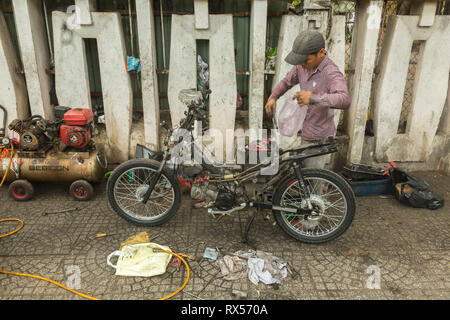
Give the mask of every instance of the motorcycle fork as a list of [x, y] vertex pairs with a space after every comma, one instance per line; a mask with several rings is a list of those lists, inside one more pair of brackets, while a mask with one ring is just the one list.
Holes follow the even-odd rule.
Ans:
[[305, 200], [308, 207], [308, 209], [312, 210], [313, 208], [310, 199], [310, 191], [306, 185], [305, 179], [303, 177], [302, 171], [301, 164], [295, 161], [292, 165], [294, 170], [295, 175], [299, 183], [301, 196]]
[[303, 177], [301, 165], [297, 162], [293, 162], [292, 167], [293, 165], [294, 172], [297, 179], [299, 183], [300, 189], [301, 192], [303, 197], [308, 198], [309, 198], [310, 194], [309, 190], [306, 186], [306, 185], [305, 181]]
[[147, 203], [155, 187], [161, 176], [162, 172], [167, 160], [165, 155], [162, 161], [158, 170], [155, 174], [151, 176], [148, 189], [144, 195], [143, 196], [142, 203], [145, 204]]

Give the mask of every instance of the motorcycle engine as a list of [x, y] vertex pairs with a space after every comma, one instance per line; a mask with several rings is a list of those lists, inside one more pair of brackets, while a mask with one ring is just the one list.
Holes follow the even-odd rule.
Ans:
[[244, 197], [244, 188], [241, 186], [236, 187], [223, 184], [214, 184], [207, 181], [196, 181], [192, 186], [191, 191], [191, 195], [192, 199], [202, 201], [208, 204], [212, 204], [218, 209], [226, 211], [231, 209], [237, 206], [237, 203], [245, 202]]
[[219, 192], [217, 186], [204, 181], [197, 181], [193, 183], [191, 190], [191, 197], [192, 199], [202, 201], [206, 203], [214, 203], [217, 198]]
[[20, 136], [20, 144], [22, 149], [26, 151], [36, 151], [40, 149], [46, 143], [47, 139], [46, 135], [47, 125], [47, 121], [39, 116], [35, 116], [23, 121], [17, 119], [11, 122], [9, 129], [19, 134]]

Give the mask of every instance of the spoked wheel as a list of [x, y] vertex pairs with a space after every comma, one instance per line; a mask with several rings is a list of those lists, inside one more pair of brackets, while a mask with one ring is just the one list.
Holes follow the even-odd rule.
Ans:
[[16, 180], [11, 183], [9, 187], [9, 192], [12, 198], [17, 201], [28, 201], [32, 198], [34, 193], [34, 189], [32, 185], [29, 181], [20, 179], [22, 180]]
[[111, 206], [121, 217], [135, 224], [143, 226], [155, 226], [163, 224], [171, 218], [178, 210], [181, 203], [181, 193], [179, 183], [175, 177], [167, 170], [163, 169], [162, 173], [154, 188], [148, 201], [144, 204], [143, 199], [149, 188], [149, 182], [159, 169], [160, 163], [156, 161], [147, 159], [127, 161], [116, 168], [109, 178], [107, 187], [108, 199]]
[[309, 170], [307, 169], [302, 171], [305, 182], [310, 194], [309, 198], [304, 197], [298, 181], [294, 175], [287, 177], [280, 185], [274, 195], [273, 204], [278, 206], [291, 208], [312, 209], [311, 214], [298, 214], [285, 211], [273, 211], [276, 221], [285, 232], [292, 237], [300, 241], [307, 243], [323, 243], [337, 238], [347, 230], [353, 220], [355, 208], [355, 199], [354, 194], [351, 188], [345, 180], [335, 173], [327, 170]]
[[75, 200], [82, 201], [87, 201], [93, 198], [94, 192], [93, 186], [87, 181], [83, 180], [78, 180], [74, 182], [73, 182], [70, 187], [69, 192]]

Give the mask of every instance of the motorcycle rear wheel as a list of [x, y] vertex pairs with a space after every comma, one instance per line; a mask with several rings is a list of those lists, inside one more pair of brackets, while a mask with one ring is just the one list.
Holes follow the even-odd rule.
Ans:
[[309, 202], [317, 215], [313, 216], [308, 216], [301, 214], [295, 214], [285, 211], [273, 210], [274, 217], [279, 226], [290, 236], [299, 241], [306, 243], [315, 244], [327, 242], [337, 238], [345, 232], [351, 224], [354, 217], [355, 209], [355, 197], [353, 191], [347, 182], [337, 174], [328, 170], [318, 169], [304, 169], [303, 174], [306, 186], [309, 190], [310, 195], [309, 199], [305, 199], [302, 195], [299, 183], [295, 175], [290, 175], [281, 182], [273, 197], [273, 205], [284, 207], [308, 209]]

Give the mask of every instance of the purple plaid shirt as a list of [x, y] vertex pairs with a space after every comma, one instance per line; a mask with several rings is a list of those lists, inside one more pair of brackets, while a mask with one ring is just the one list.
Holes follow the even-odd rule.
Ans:
[[345, 109], [349, 107], [351, 103], [351, 99], [347, 89], [346, 82], [342, 73], [334, 62], [326, 55], [316, 70], [310, 76], [308, 70], [299, 65], [294, 66], [280, 83], [274, 89], [269, 99], [277, 99], [295, 85], [300, 84], [300, 89], [306, 91], [311, 91], [311, 105], [303, 106], [308, 108], [302, 131], [302, 140], [309, 141], [319, 140], [335, 134], [336, 130], [334, 122], [334, 109]]

